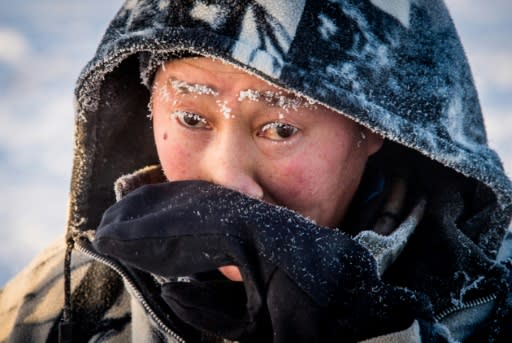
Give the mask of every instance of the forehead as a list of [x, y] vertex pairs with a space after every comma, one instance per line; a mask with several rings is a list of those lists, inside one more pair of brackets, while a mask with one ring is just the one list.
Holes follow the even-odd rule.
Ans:
[[186, 57], [188, 58], [174, 59], [166, 62], [164, 66], [163, 71], [169, 70], [170, 71], [179, 73], [184, 71], [188, 72], [197, 73], [207, 76], [212, 77], [219, 75], [223, 77], [241, 77], [254, 78], [254, 81], [258, 81], [264, 83], [264, 81], [233, 65], [219, 60], [205, 57]]
[[174, 93], [183, 96], [190, 95], [194, 97], [201, 96], [215, 97], [227, 95], [234, 96], [239, 101], [261, 102], [262, 104], [287, 110], [313, 106], [308, 101], [290, 92], [278, 88], [244, 71], [225, 63], [207, 58], [187, 58], [167, 62], [158, 72], [156, 79], [154, 90], [164, 87], [170, 87]]
[[204, 85], [203, 90], [209, 89], [209, 95], [215, 95], [225, 93], [232, 90], [253, 89], [262, 91], [266, 90], [288, 95], [292, 96], [292, 93], [277, 87], [249, 73], [234, 66], [220, 61], [202, 57], [194, 57], [168, 61], [158, 71], [155, 79], [157, 83], [169, 82], [177, 88], [181, 88], [182, 91], [191, 90], [190, 85], [197, 85], [196, 89]]

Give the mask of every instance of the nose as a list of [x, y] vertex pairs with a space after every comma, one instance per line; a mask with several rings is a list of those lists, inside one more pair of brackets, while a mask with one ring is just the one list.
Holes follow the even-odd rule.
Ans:
[[263, 199], [264, 192], [260, 184], [257, 179], [257, 163], [252, 145], [252, 138], [243, 136], [240, 132], [232, 132], [235, 130], [231, 130], [224, 133], [218, 134], [214, 143], [210, 145], [208, 153], [203, 165], [203, 169], [207, 175], [205, 179], [230, 189], [235, 190], [257, 199]]

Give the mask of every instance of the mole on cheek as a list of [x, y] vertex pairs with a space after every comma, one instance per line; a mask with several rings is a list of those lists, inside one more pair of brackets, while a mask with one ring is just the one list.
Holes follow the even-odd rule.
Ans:
[[163, 136], [163, 140], [167, 140], [168, 136], [167, 132], [164, 132]]

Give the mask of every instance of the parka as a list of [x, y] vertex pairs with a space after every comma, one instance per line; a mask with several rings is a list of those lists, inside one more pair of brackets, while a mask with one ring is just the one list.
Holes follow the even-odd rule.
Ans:
[[[512, 337], [512, 235], [507, 231], [512, 215], [512, 186], [496, 153], [488, 146], [482, 113], [468, 62], [448, 10], [441, 0], [392, 1], [228, 0], [127, 0], [109, 25], [92, 60], [84, 68], [76, 84], [75, 146], [66, 237], [46, 250], [0, 292], [0, 342], [202, 342], [255, 341], [296, 342], [336, 340], [368, 342], [508, 342]], [[168, 186], [162, 174], [152, 136], [149, 107], [152, 78], [164, 61], [185, 56], [203, 56], [223, 61], [280, 88], [340, 113], [382, 136], [386, 143], [370, 160], [359, 190], [339, 230], [322, 231], [304, 218], [284, 210], [274, 220], [258, 214], [268, 206], [215, 187], [195, 182]], [[288, 328], [289, 317], [274, 317], [269, 306], [263, 308], [247, 327], [225, 330], [204, 311], [191, 315], [179, 305], [195, 299], [180, 298], [189, 279], [177, 274], [170, 277], [152, 264], [146, 269], [130, 256], [125, 259], [113, 253], [126, 239], [126, 229], [139, 225], [124, 211], [127, 203], [136, 208], [155, 184], [175, 192], [177, 198], [154, 206], [179, 206], [182, 194], [208, 205], [221, 197], [251, 209], [246, 216], [233, 207], [218, 207], [243, 224], [249, 221], [263, 225], [249, 235], [238, 237], [244, 244], [255, 237], [262, 243], [258, 255], [266, 263], [286, 271], [282, 280], [298, 297], [297, 313], [309, 314]], [[329, 238], [299, 259], [276, 251], [294, 237], [284, 219], [298, 224], [306, 237]], [[303, 278], [309, 272], [318, 282], [324, 275], [307, 261], [318, 251], [333, 251], [325, 268], [335, 279], [326, 278], [332, 293]], [[175, 251], [163, 251], [158, 260], [177, 265]], [[246, 286], [248, 309], [252, 297], [269, 295]], [[390, 224], [395, 230], [388, 236], [378, 234], [376, 228]], [[175, 244], [167, 229], [159, 229], [165, 243]], [[155, 248], [146, 237], [137, 236], [134, 243]], [[358, 280], [350, 290], [339, 280]], [[310, 302], [327, 311], [310, 311]], [[277, 296], [283, 298], [288, 289], [277, 288]], [[214, 234], [238, 235], [229, 229]], [[197, 227], [198, 235], [213, 233]], [[273, 230], [261, 230], [267, 220]], [[180, 297], [169, 300], [164, 291]], [[305, 266], [299, 273], [294, 264]]]

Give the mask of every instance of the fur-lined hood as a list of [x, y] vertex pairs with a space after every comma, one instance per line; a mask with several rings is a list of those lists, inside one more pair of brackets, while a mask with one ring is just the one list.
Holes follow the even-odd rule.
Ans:
[[[362, 1], [304, 0], [213, 0], [127, 0], [110, 25], [94, 57], [81, 73], [76, 88], [76, 141], [70, 200], [69, 233], [82, 232], [96, 228], [105, 209], [115, 201], [112, 185], [119, 176], [158, 162], [148, 115], [149, 92], [140, 75], [141, 60], [153, 55], [171, 56], [189, 53], [213, 57], [235, 65], [277, 86], [282, 87], [328, 107], [369, 128], [412, 153], [415, 163], [432, 165], [453, 175], [464, 183], [470, 197], [465, 207], [480, 211], [485, 208], [488, 223], [482, 231], [465, 233], [490, 257], [495, 256], [510, 220], [512, 209], [512, 187], [495, 152], [488, 147], [480, 106], [466, 57], [446, 7], [441, 0]], [[424, 184], [436, 183], [432, 175], [432, 180], [423, 180]]]

